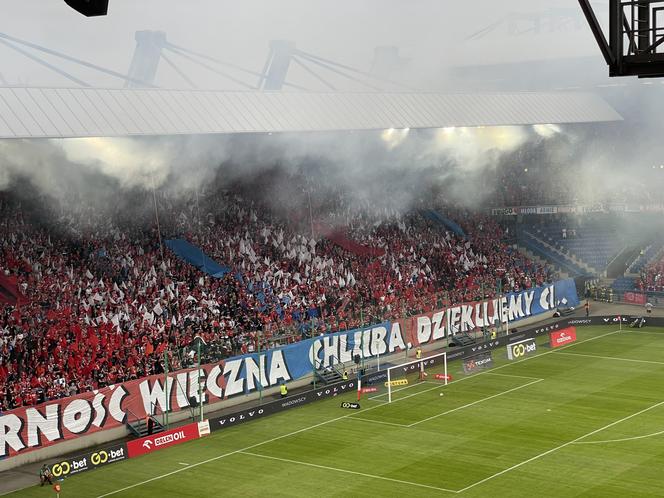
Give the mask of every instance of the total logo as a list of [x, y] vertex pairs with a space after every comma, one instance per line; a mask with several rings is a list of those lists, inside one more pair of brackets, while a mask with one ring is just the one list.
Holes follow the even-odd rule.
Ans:
[[64, 461], [60, 463], [55, 464], [51, 467], [51, 471], [54, 477], [59, 477], [87, 470], [87, 458], [82, 458], [84, 459], [78, 460]]
[[124, 452], [124, 448], [120, 448], [117, 450], [108, 450], [110, 451], [103, 450], [93, 453], [90, 458], [91, 463], [96, 466], [98, 465], [102, 465], [108, 462], [112, 462], [119, 459], [123, 459], [125, 456]]

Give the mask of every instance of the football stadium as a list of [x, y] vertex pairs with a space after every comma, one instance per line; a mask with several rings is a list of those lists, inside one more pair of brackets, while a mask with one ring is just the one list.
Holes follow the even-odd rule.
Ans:
[[427, 0], [413, 4], [389, 0], [337, 4], [314, 0], [228, 2], [156, 0], [57, 0], [3, 6], [0, 77], [0, 496], [58, 498], [264, 496], [664, 497], [660, 476], [664, 465], [664, 150], [660, 132], [664, 98], [664, 0], [552, 0], [456, 3]]

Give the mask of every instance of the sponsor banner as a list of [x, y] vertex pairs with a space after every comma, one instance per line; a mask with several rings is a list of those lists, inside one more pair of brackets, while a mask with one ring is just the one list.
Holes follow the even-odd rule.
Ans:
[[533, 353], [537, 351], [537, 346], [536, 342], [534, 338], [529, 338], [515, 343], [511, 343], [507, 345], [507, 355], [509, 360], [513, 360], [521, 358], [525, 356]]
[[389, 382], [385, 382], [385, 387], [391, 386], [393, 387], [397, 386], [406, 385], [408, 384], [408, 380], [406, 379], [399, 379], [397, 380], [393, 380]]
[[357, 385], [355, 380], [351, 380], [313, 390], [275, 401], [218, 417], [209, 420], [211, 432], [228, 427], [233, 426], [253, 420], [288, 409], [303, 405], [318, 400], [357, 390]]
[[566, 205], [544, 206], [521, 206], [492, 208], [487, 211], [494, 216], [511, 216], [531, 214], [543, 215], [561, 213], [587, 213], [610, 212], [660, 212], [664, 211], [664, 206], [660, 205], [640, 205], [618, 204], [595, 204], [591, 205]]
[[593, 319], [589, 317], [587, 318], [582, 318], [570, 319], [567, 321], [568, 325], [592, 325], [593, 323]]
[[452, 380], [452, 376], [448, 374], [435, 374], [434, 377], [435, 380], [447, 380], [448, 382]]
[[381, 383], [387, 379], [387, 371], [383, 369], [382, 371], [378, 371], [374, 373], [362, 376], [362, 383], [372, 385], [370, 384]]
[[493, 360], [491, 351], [486, 351], [463, 359], [463, 367], [464, 373], [469, 374], [479, 370], [491, 368], [493, 365]]
[[210, 434], [210, 427], [209, 420], [205, 420], [201, 422], [198, 422], [198, 425], [199, 437], [202, 437]]
[[576, 333], [576, 329], [573, 327], [569, 327], [561, 330], [550, 333], [550, 345], [553, 349], [567, 344], [575, 342], [577, 338]]
[[[467, 303], [417, 316], [404, 320], [408, 343], [414, 346], [431, 343], [459, 332], [463, 333], [508, 322], [512, 324], [522, 319], [547, 312], [551, 312], [560, 307], [575, 307], [580, 305], [573, 279], [567, 279], [542, 287], [538, 287], [517, 293], [510, 293], [499, 298], [471, 303]], [[395, 322], [392, 327], [398, 326], [401, 322]]]
[[364, 387], [366, 388], [361, 388], [361, 393], [370, 393], [377, 392], [379, 388], [375, 387]]
[[349, 409], [353, 409], [357, 410], [360, 409], [360, 404], [356, 402], [342, 402], [341, 404], [341, 408]]
[[128, 457], [133, 458], [188, 441], [200, 438], [198, 423], [193, 423], [181, 427], [130, 441], [127, 443]]
[[626, 303], [644, 305], [646, 304], [646, 295], [642, 293], [634, 292], [625, 292], [623, 295], [623, 301]]
[[518, 213], [518, 209], [520, 208], [514, 207], [506, 207], [504, 208], [495, 208], [491, 209], [491, 215], [496, 216], [511, 216], [519, 214]]
[[[229, 358], [213, 364], [202, 365], [200, 371], [195, 368], [172, 373], [165, 382], [164, 375], [156, 375], [102, 388], [76, 396], [4, 412], [0, 417], [0, 457], [12, 456], [102, 430], [124, 426], [130, 412], [140, 419], [151, 414], [161, 415], [168, 408], [173, 412], [189, 409], [192, 398], [198, 402], [199, 383], [203, 383], [202, 402], [208, 404], [275, 386], [311, 375], [312, 369], [320, 369], [352, 361], [355, 356], [366, 358], [406, 351], [419, 345], [430, 344], [455, 334], [500, 322], [515, 321], [552, 310], [559, 306], [577, 306], [578, 300], [573, 280], [564, 280], [546, 286], [509, 294], [497, 299], [464, 304], [393, 322], [386, 322], [359, 329], [320, 336], [264, 352]], [[368, 383], [385, 381], [384, 373], [371, 375]]]
[[624, 325], [632, 323], [636, 318], [645, 317], [648, 324], [652, 326], [660, 326], [664, 327], [664, 317], [655, 317], [646, 314], [645, 309], [643, 313], [619, 316], [618, 315], [610, 316], [595, 316], [580, 318], [574, 318], [563, 320], [559, 323], [571, 326], [584, 326], [607, 325], [615, 325], [617, 328], [620, 324]]
[[90, 470], [128, 458], [127, 448], [125, 444], [121, 444], [105, 448], [96, 450], [87, 454], [62, 460], [48, 466], [55, 479], [62, 478]]

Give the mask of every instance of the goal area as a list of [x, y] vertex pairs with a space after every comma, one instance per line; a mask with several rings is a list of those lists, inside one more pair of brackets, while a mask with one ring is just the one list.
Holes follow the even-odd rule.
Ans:
[[444, 352], [433, 355], [391, 366], [387, 370], [387, 378], [385, 384], [387, 392], [387, 399], [388, 403], [392, 402], [393, 394], [398, 391], [406, 388], [414, 383], [425, 382], [435, 382], [443, 385], [447, 385], [449, 381], [447, 358], [447, 353]]

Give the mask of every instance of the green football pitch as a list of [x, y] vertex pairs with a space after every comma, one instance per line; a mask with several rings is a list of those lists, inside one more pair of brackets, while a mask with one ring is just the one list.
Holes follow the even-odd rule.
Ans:
[[[408, 386], [395, 391], [392, 404], [385, 403], [385, 396], [362, 400], [360, 411], [340, 409], [340, 401], [354, 401], [354, 394], [346, 394], [214, 433], [202, 439], [63, 480], [61, 497], [202, 497], [215, 496], [290, 497], [463, 496], [557, 497], [578, 496], [611, 497], [664, 496], [664, 329], [618, 330], [613, 327], [578, 328], [578, 342], [552, 351], [541, 337], [537, 354], [509, 363], [504, 349], [494, 351], [495, 367], [466, 377], [457, 361], [448, 366], [454, 380], [447, 387], [433, 380], [420, 382], [413, 378]], [[35, 486], [6, 496], [17, 497], [54, 496], [52, 488]]]

